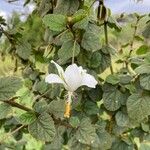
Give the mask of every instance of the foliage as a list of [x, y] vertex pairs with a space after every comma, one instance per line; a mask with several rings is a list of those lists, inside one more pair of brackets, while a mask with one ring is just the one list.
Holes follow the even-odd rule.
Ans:
[[[111, 14], [109, 9], [105, 7], [103, 3], [98, 4], [104, 9], [102, 12], [107, 14], [100, 15], [99, 6], [94, 13], [92, 8], [93, 1], [71, 0], [36, 0], [36, 8], [25, 22], [21, 22], [17, 15], [8, 23], [0, 16], [0, 36], [2, 40], [0, 44], [1, 62], [4, 66], [0, 67], [1, 72], [0, 85], [0, 121], [1, 131], [4, 136], [0, 138], [0, 149], [6, 149], [10, 147], [13, 149], [30, 149], [28, 143], [32, 138], [31, 143], [35, 138], [39, 146], [32, 149], [39, 149], [48, 150], [53, 149], [88, 150], [105, 150], [110, 149], [115, 150], [150, 149], [150, 61], [149, 28], [149, 16], [134, 14], [115, 19]], [[56, 73], [54, 66], [49, 61], [54, 60], [60, 65], [65, 68], [74, 61], [78, 66], [82, 66], [85, 69], [97, 79], [98, 83], [95, 89], [90, 89], [86, 87], [79, 88], [76, 92], [71, 107], [71, 117], [67, 119], [64, 117], [66, 97], [66, 90], [60, 85], [48, 85], [44, 79], [47, 73]], [[11, 66], [14, 64], [11, 68], [5, 69], [7, 64]], [[25, 5], [30, 4], [30, 0], [27, 0]], [[6, 73], [2, 72], [6, 69]], [[11, 59], [9, 63], [7, 61]]]

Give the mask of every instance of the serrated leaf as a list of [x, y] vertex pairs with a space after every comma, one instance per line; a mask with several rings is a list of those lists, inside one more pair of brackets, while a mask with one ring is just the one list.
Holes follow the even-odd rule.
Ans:
[[53, 114], [55, 116], [59, 118], [63, 118], [65, 110], [65, 101], [63, 100], [54, 100], [51, 102], [50, 103], [48, 106], [48, 111], [47, 109], [48, 112]]
[[88, 31], [89, 32], [85, 32], [82, 39], [81, 46], [88, 51], [92, 51], [93, 52], [99, 50], [101, 47], [99, 36], [92, 32]]
[[67, 20], [66, 16], [65, 16], [58, 14], [50, 14], [46, 15], [43, 19], [43, 23], [53, 31], [61, 31], [66, 29]]
[[52, 119], [50, 115], [46, 113], [41, 114], [33, 123], [31, 123], [28, 127], [29, 131], [32, 136], [37, 139], [43, 141], [49, 142], [53, 141], [53, 140], [55, 136], [56, 132], [53, 119]]
[[134, 94], [130, 96], [127, 101], [127, 109], [129, 117], [132, 117], [130, 118], [137, 121], [141, 121], [142, 120], [149, 115], [150, 115], [150, 110], [149, 112], [150, 108], [150, 96], [146, 95]]
[[140, 85], [146, 90], [150, 90], [150, 74], [144, 74], [140, 75]]
[[16, 48], [17, 52], [17, 53], [19, 56], [20, 57], [25, 60], [29, 59], [29, 57], [31, 54], [32, 48], [30, 43], [26, 41], [21, 42]]
[[96, 136], [95, 129], [90, 122], [91, 121], [87, 118], [83, 118], [81, 121], [81, 122], [75, 135], [76, 138], [80, 143], [85, 144], [89, 144], [93, 142]]
[[22, 84], [22, 82], [20, 78], [14, 77], [2, 77], [4, 78], [0, 78], [0, 100], [3, 101], [8, 100], [12, 97], [15, 96], [16, 92], [21, 88]]
[[22, 124], [26, 125], [30, 124], [36, 120], [36, 115], [34, 113], [26, 112], [28, 113], [24, 113], [17, 118], [18, 121]]
[[1, 104], [0, 105], [0, 119], [6, 118], [12, 111], [12, 108], [9, 104], [3, 103]]
[[63, 44], [61, 48], [60, 50], [59, 48], [58, 54], [59, 58], [64, 62], [68, 60], [69, 58], [73, 57], [74, 54], [74, 57], [78, 55], [80, 51], [80, 47], [78, 43], [75, 41], [70, 40], [68, 41], [67, 41], [64, 43]]
[[123, 94], [116, 88], [118, 87], [114, 87], [112, 86], [106, 85], [106, 88], [109, 88], [106, 90], [104, 90], [103, 97], [103, 101], [104, 105], [106, 108], [107, 109], [111, 111], [115, 111], [120, 108], [123, 96]]
[[116, 118], [117, 125], [123, 127], [128, 126], [129, 122], [129, 118], [128, 115], [120, 111], [119, 110], [115, 116], [115, 120]]

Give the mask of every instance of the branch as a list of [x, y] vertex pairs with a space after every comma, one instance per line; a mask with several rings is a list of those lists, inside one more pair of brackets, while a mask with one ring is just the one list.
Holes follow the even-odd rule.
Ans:
[[14, 101], [16, 98], [19, 98], [17, 97], [15, 97], [7, 101], [3, 101], [3, 102], [8, 104], [12, 106], [13, 107], [15, 107], [23, 110], [28, 112], [29, 111], [33, 112], [33, 110], [29, 108], [18, 103]]

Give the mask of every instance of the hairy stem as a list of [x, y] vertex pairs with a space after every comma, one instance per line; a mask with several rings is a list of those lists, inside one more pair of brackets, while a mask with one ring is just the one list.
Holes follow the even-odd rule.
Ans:
[[[108, 41], [108, 34], [107, 25], [107, 21], [104, 21], [104, 29], [105, 39], [105, 43], [108, 47], [109, 42]], [[111, 62], [110, 69], [112, 75], [114, 73], [112, 65], [112, 64]]]

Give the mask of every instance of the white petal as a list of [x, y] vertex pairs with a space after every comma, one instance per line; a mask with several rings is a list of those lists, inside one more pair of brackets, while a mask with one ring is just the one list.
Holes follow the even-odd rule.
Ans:
[[60, 83], [64, 84], [63, 80], [57, 75], [55, 74], [50, 74], [46, 76], [45, 81], [46, 82], [51, 84], [52, 83]]
[[85, 73], [84, 75], [83, 73], [82, 85], [85, 85], [92, 88], [95, 88], [96, 84], [98, 83], [92, 75]]
[[60, 77], [63, 77], [64, 75], [64, 71], [62, 67], [52, 60], [51, 63], [53, 63], [56, 67], [58, 71]]
[[75, 64], [71, 64], [73, 65], [68, 66], [65, 71], [65, 77], [64, 75], [65, 79], [65, 80], [68, 86], [68, 90], [72, 92], [76, 90], [77, 88], [81, 86], [82, 80], [82, 76], [79, 70], [79, 67]]

